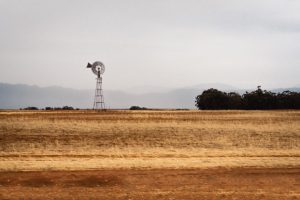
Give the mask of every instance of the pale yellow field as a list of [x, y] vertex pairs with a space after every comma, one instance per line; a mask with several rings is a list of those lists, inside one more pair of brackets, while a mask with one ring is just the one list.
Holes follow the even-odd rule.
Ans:
[[36, 112], [24, 111], [2, 111], [0, 115], [0, 170], [66, 170], [89, 169], [105, 169], [174, 168], [243, 167], [300, 167], [300, 111], [109, 111], [105, 112], [83, 111], [40, 111]]
[[38, 112], [22, 111], [2, 111], [0, 115], [0, 199], [43, 199], [47, 200], [58, 199], [94, 200], [99, 199], [118, 200], [167, 200], [174, 199], [196, 200], [200, 199], [215, 200], [219, 199], [226, 200], [238, 199], [249, 200], [271, 200], [278, 199], [293, 200], [300, 199], [300, 111], [109, 111], [105, 112], [83, 111]]

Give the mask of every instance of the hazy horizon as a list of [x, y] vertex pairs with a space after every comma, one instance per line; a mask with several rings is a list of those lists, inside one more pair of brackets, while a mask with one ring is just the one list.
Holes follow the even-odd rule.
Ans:
[[[187, 86], [177, 87], [167, 87], [155, 85], [143, 85], [128, 87], [108, 89], [104, 89], [105, 92], [105, 90], [114, 91], [120, 91], [128, 93], [136, 94], [151, 93], [162, 93], [180, 89], [208, 89], [212, 88], [220, 90], [228, 91], [243, 90], [253, 90], [257, 89], [257, 86], [262, 86], [260, 87], [264, 90], [271, 90], [282, 89], [295, 88], [300, 89], [300, 85], [295, 85], [284, 87], [266, 87], [262, 85], [253, 85], [253, 87], [240, 87], [223, 83], [199, 83], [201, 84]], [[22, 85], [43, 88], [49, 88], [56, 87], [64, 89], [81, 90], [95, 90], [94, 85], [89, 88], [77, 88], [65, 86], [55, 85], [47, 85], [43, 86], [35, 84], [17, 83], [0, 82], [0, 84], [18, 85]]]
[[37, 85], [41, 87], [56, 86], [78, 89], [93, 89], [95, 85], [95, 77], [86, 66], [87, 62], [102, 61], [106, 66], [104, 77], [104, 90], [118, 90], [143, 87], [182, 88], [205, 83], [221, 83], [247, 89], [261, 85], [265, 88], [282, 88], [299, 86], [300, 60], [298, 53], [300, 49], [300, 1], [290, 0], [247, 0], [243, 1], [233, 0], [224, 1], [220, 0], [205, 1], [197, 0], [160, 0], [148, 1], [144, 0], [82, 1], [46, 1], [30, 0], [26, 1], [4, 0], [0, 2], [0, 23], [1, 27], [0, 38], [0, 83]]

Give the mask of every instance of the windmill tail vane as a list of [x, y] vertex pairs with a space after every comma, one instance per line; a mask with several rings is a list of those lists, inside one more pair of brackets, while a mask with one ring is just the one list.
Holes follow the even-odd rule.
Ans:
[[88, 63], [87, 66], [87, 68], [92, 68], [92, 64]]

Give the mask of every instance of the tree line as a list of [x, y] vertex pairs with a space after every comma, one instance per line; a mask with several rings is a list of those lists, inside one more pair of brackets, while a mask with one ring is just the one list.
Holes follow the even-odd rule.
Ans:
[[[74, 110], [74, 108], [71, 106], [64, 106], [62, 107], [47, 107], [40, 109], [43, 110]], [[31, 106], [29, 107], [19, 109], [21, 110], [41, 110], [37, 107]], [[79, 109], [77, 108], [75, 109], [77, 110]]]
[[206, 90], [200, 95], [196, 96], [195, 105], [198, 109], [202, 109], [204, 110], [208, 109], [212, 110], [227, 109], [235, 109], [258, 110], [281, 109], [300, 109], [300, 92], [285, 91], [280, 93], [275, 93], [266, 90], [262, 90], [260, 86], [258, 86], [257, 90], [250, 92], [246, 92], [245, 94], [241, 95], [235, 92], [231, 92], [227, 93], [213, 88]]

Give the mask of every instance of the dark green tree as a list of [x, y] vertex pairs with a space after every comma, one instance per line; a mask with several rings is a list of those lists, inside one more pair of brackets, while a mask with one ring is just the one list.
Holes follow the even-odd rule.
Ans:
[[259, 85], [258, 88], [258, 89], [249, 93], [247, 91], [243, 96], [243, 100], [244, 108], [246, 109], [257, 110], [276, 109], [277, 107], [277, 99], [276, 94], [266, 90], [262, 90]]
[[210, 88], [212, 89], [204, 90], [202, 94], [197, 96], [196, 99], [195, 104], [198, 109], [210, 109], [214, 110], [223, 109], [228, 109], [229, 101], [229, 99], [226, 93], [223, 92], [216, 89]]
[[241, 96], [237, 93], [234, 92], [226, 93], [212, 88], [204, 91], [202, 94], [197, 96], [195, 101], [197, 109], [247, 109], [256, 110], [279, 109], [300, 109], [300, 93], [298, 92], [285, 91], [281, 93], [275, 93], [266, 90], [262, 90], [260, 86], [258, 86], [257, 90], [251, 92], [247, 92]]
[[231, 93], [227, 93], [227, 96], [229, 100], [228, 105], [228, 109], [242, 109], [243, 107], [243, 101], [241, 95], [235, 92], [229, 92]]
[[288, 91], [284, 91], [284, 92], [277, 94], [277, 100], [278, 108], [281, 109], [300, 109], [300, 93]]

